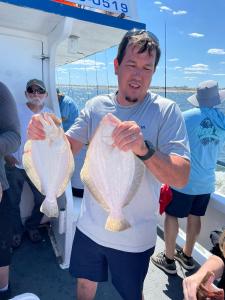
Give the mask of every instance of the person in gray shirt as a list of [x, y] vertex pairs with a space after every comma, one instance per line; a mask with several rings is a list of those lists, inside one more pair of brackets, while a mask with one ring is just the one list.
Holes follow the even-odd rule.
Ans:
[[[84, 183], [84, 196], [82, 202], [81, 212], [77, 223], [70, 263], [70, 272], [77, 280], [77, 300], [83, 299], [90, 300], [94, 299], [98, 282], [108, 281], [108, 268], [111, 274], [111, 281], [124, 300], [141, 300], [144, 280], [148, 270], [150, 258], [154, 250], [156, 238], [157, 217], [160, 187], [162, 182], [180, 187], [186, 184], [189, 173], [189, 149], [185, 124], [178, 106], [172, 101], [159, 96], [148, 90], [160, 56], [159, 40], [151, 33], [144, 30], [133, 30], [126, 33], [119, 46], [117, 56], [114, 61], [114, 69], [118, 79], [118, 89], [115, 93], [107, 95], [99, 95], [88, 101], [73, 126], [65, 133], [75, 155], [84, 144], [89, 144], [101, 120], [107, 113], [111, 113], [122, 121], [114, 130], [112, 135], [113, 145], [122, 151], [131, 151], [143, 162], [145, 171], [135, 195], [123, 211], [125, 217], [132, 227], [119, 232], [112, 232], [105, 230], [104, 226], [107, 218], [107, 214], [102, 207], [98, 204], [93, 195]], [[32, 139], [44, 139], [45, 135], [38, 115], [32, 117], [28, 130], [28, 136]], [[120, 168], [120, 161], [117, 166]]]
[[8, 196], [8, 190], [9, 186], [7, 180], [5, 172], [4, 161], [4, 156], [17, 150], [20, 144], [20, 126], [15, 103], [12, 95], [6, 86], [0, 81], [0, 187], [1, 191], [0, 212], [0, 299], [9, 299], [9, 268], [11, 256], [10, 251], [12, 235], [12, 225], [10, 217], [10, 202]]

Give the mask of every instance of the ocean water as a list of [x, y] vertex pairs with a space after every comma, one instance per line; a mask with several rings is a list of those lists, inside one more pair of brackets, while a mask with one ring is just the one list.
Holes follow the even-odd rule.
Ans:
[[[86, 102], [86, 101], [97, 95], [110, 93], [116, 90], [116, 88], [108, 87], [110, 88], [104, 87], [106, 88], [98, 87], [100, 88], [94, 87], [83, 87], [78, 86], [74, 87], [60, 87], [60, 90], [71, 97], [73, 99], [74, 99], [80, 111], [84, 106]], [[167, 92], [167, 98], [168, 98], [176, 102], [179, 106], [182, 112], [189, 109], [192, 108], [192, 107], [186, 99], [194, 93], [190, 92], [184, 92], [179, 91], [175, 92]], [[220, 154], [219, 159], [221, 161], [225, 163], [225, 148], [224, 146], [224, 151]], [[219, 170], [225, 172], [225, 168], [220, 166]], [[155, 92], [163, 96], [165, 97], [164, 92]], [[221, 109], [225, 112], [225, 107]]]
[[[74, 99], [80, 110], [84, 107], [86, 101], [93, 97], [97, 95], [110, 93], [116, 90], [116, 88], [108, 87], [110, 88], [101, 88], [97, 89], [96, 87], [82, 87], [76, 86], [78, 87], [60, 87], [60, 90]], [[167, 98], [171, 99], [176, 102], [177, 102], [181, 110], [184, 111], [191, 108], [191, 105], [185, 100], [193, 93], [187, 92], [167, 92]], [[156, 92], [159, 94], [163, 96], [164, 96], [164, 92]]]

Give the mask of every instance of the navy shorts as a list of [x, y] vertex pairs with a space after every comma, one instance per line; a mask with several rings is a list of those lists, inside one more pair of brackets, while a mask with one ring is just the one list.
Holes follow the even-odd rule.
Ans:
[[210, 194], [192, 195], [185, 194], [172, 189], [171, 188], [172, 194], [172, 200], [166, 208], [165, 212], [170, 215], [178, 218], [182, 218], [186, 217], [190, 214], [197, 216], [204, 216], [209, 202], [210, 196]]
[[12, 228], [11, 216], [10, 212], [11, 210], [9, 196], [9, 190], [4, 190], [3, 192], [2, 199], [0, 203], [0, 267], [7, 266], [10, 264], [11, 260], [11, 253], [12, 233], [13, 235]]
[[108, 281], [108, 270], [110, 271], [113, 284], [124, 300], [141, 300], [142, 298], [143, 284], [148, 270], [150, 258], [154, 251], [154, 247], [146, 251], [139, 253], [133, 253], [121, 251], [99, 245], [92, 240], [76, 228], [70, 263], [70, 268], [69, 270], [72, 276], [76, 278], [84, 278], [96, 282]]

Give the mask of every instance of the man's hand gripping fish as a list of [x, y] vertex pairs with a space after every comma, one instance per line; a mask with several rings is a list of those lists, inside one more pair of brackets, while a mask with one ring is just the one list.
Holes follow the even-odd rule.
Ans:
[[144, 164], [130, 151], [125, 152], [113, 146], [112, 132], [121, 121], [111, 114], [107, 114], [102, 120], [93, 137], [89, 145], [84, 165], [81, 171], [81, 179], [87, 186], [90, 192], [98, 203], [109, 213], [105, 226], [105, 229], [112, 231], [121, 231], [130, 227], [129, 223], [125, 218], [122, 208], [129, 204], [139, 187], [145, 168]]
[[23, 164], [28, 176], [40, 192], [46, 196], [39, 210], [49, 217], [58, 217], [59, 212], [56, 198], [62, 195], [65, 190], [74, 170], [74, 161], [69, 142], [65, 136], [63, 129], [59, 127], [60, 121], [56, 116], [45, 113], [46, 114], [40, 115], [40, 121], [43, 125], [46, 137], [44, 140], [28, 140], [24, 146]]

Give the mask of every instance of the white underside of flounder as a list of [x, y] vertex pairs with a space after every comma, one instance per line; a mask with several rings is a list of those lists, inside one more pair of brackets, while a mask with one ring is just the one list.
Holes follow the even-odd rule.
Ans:
[[70, 148], [70, 145], [64, 133], [62, 128], [56, 126], [50, 117], [45, 115], [46, 121], [41, 120], [45, 130], [46, 136], [46, 140], [28, 140], [25, 145], [24, 149], [23, 162], [24, 167], [30, 179], [41, 193], [46, 196], [46, 197], [41, 206], [41, 211], [49, 217], [58, 217], [58, 210], [57, 199], [65, 190], [74, 170], [74, 162], [73, 155]]
[[102, 120], [91, 141], [88, 149], [84, 165], [81, 171], [81, 177], [83, 182], [85, 183], [95, 199], [109, 214], [104, 228], [111, 231], [121, 231], [130, 227], [130, 225], [124, 216], [123, 207], [129, 204], [132, 200], [139, 187], [145, 168], [144, 164], [134, 155], [132, 151], [125, 152], [112, 145], [113, 141], [111, 136], [114, 129], [120, 120], [115, 117], [111, 114], [107, 114]]

